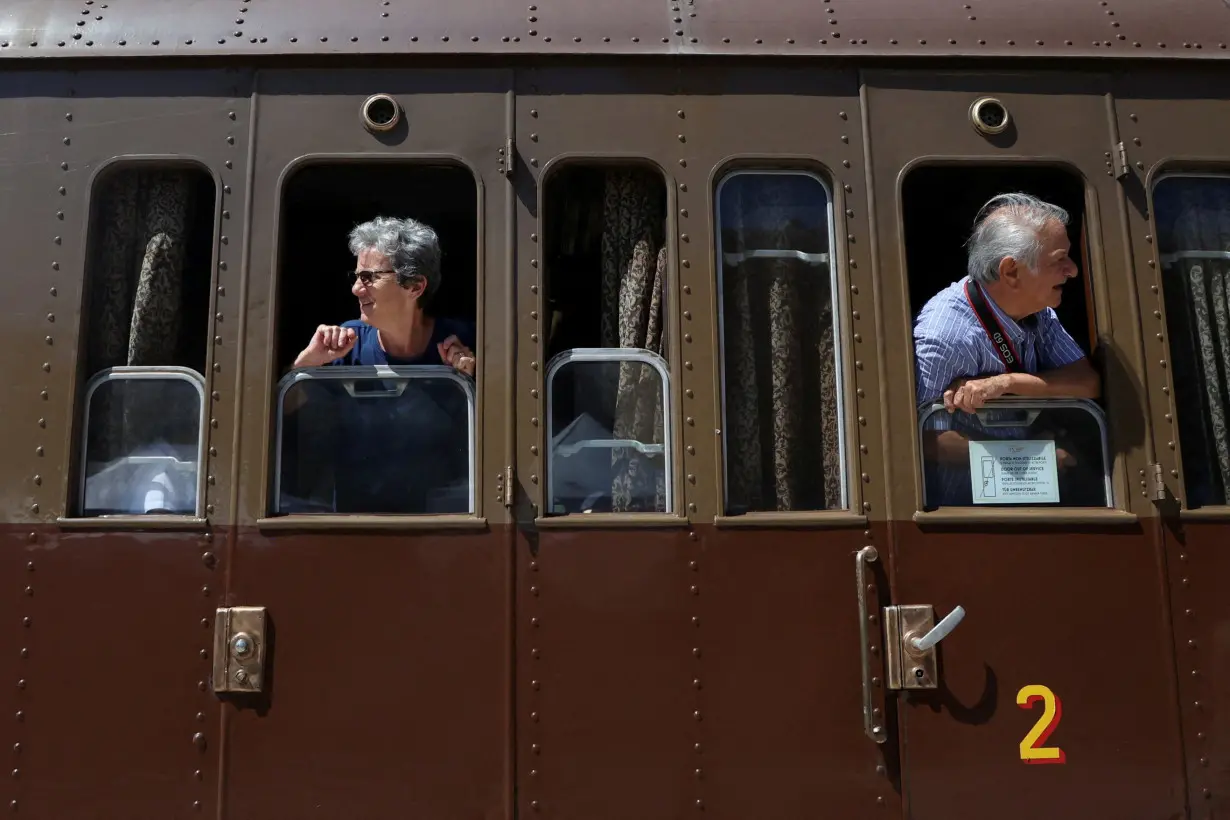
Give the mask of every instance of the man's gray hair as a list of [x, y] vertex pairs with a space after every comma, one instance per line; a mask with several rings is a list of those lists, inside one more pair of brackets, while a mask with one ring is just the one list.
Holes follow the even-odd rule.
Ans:
[[967, 272], [973, 280], [984, 284], [996, 281], [999, 277], [1000, 262], [1006, 256], [1031, 269], [1036, 269], [1042, 245], [1039, 233], [1050, 221], [1057, 221], [1066, 228], [1070, 217], [1065, 209], [1023, 193], [1000, 194], [988, 201], [980, 210], [968, 243]]
[[416, 277], [423, 277], [426, 283], [422, 301], [426, 302], [439, 286], [441, 252], [436, 232], [428, 226], [410, 218], [402, 219], [387, 217], [378, 217], [354, 227], [349, 236], [349, 251], [356, 256], [365, 250], [374, 250], [388, 257], [396, 273], [399, 285], [405, 286]]

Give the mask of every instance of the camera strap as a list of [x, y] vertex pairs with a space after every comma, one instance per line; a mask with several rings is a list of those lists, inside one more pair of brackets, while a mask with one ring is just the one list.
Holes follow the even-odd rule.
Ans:
[[1024, 372], [1023, 364], [1016, 350], [987, 301], [980, 286], [971, 279], [966, 281], [964, 289], [967, 300], [1008, 372]]

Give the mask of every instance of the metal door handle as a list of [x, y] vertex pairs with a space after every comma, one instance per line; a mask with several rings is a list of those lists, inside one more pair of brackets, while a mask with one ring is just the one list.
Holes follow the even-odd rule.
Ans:
[[955, 627], [963, 620], [965, 613], [963, 607], [957, 606], [946, 616], [923, 636], [910, 638], [910, 645], [916, 650], [923, 652], [930, 649], [950, 634]]
[[873, 546], [865, 546], [856, 553], [855, 563], [859, 624], [863, 706], [863, 721], [865, 734], [876, 743], [884, 743], [886, 739], [882, 726], [874, 718], [874, 706], [872, 693], [869, 625], [873, 616], [869, 614], [867, 603], [867, 590], [866, 565], [878, 561], [878, 552]]

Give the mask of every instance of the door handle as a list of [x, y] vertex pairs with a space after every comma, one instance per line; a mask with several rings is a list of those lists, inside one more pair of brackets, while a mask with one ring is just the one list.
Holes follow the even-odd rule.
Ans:
[[875, 612], [868, 612], [867, 596], [868, 588], [866, 566], [878, 560], [878, 551], [870, 545], [862, 548], [855, 554], [855, 567], [859, 621], [864, 731], [867, 736], [877, 743], [885, 743], [886, 737], [874, 705], [872, 686], [871, 654], [872, 648], [869, 625], [877, 620]]
[[887, 606], [884, 611], [886, 666], [887, 685], [891, 689], [932, 689], [937, 688], [936, 645], [950, 634], [966, 615], [963, 607], [957, 606], [936, 625], [931, 605]]

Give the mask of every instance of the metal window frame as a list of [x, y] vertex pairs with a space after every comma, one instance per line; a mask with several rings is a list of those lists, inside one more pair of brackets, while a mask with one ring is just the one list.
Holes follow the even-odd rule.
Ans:
[[204, 500], [206, 485], [206, 422], [208, 411], [205, 380], [203, 375], [190, 368], [179, 366], [118, 366], [101, 370], [89, 379], [85, 387], [83, 403], [83, 418], [78, 461], [78, 495], [73, 505], [78, 516], [92, 520], [111, 518], [119, 516], [146, 515], [145, 513], [124, 513], [112, 515], [88, 515], [85, 510], [90, 416], [91, 402], [97, 389], [106, 382], [116, 381], [154, 380], [187, 382], [196, 388], [199, 400], [197, 464], [198, 468], [198, 478], [195, 508], [192, 514], [172, 513], [171, 516], [187, 519], [204, 517]]
[[[1018, 409], [1043, 411], [1057, 409], [1079, 409], [1087, 411], [1097, 423], [1100, 434], [1106, 503], [1105, 508], [1117, 510], [1113, 487], [1111, 459], [1110, 461], [1108, 427], [1105, 413], [1096, 402], [1086, 399], [1000, 399], [989, 400], [984, 407], [988, 410], [1009, 410]], [[927, 421], [938, 412], [946, 412], [943, 402], [934, 402], [920, 410], [918, 426], [919, 438], [921, 442]], [[919, 447], [918, 463], [922, 493], [922, 507], [927, 508], [926, 458], [923, 448]], [[1006, 508], [990, 508], [1008, 513], [1018, 509], [1034, 507], [1039, 505], [1021, 504]]]
[[[561, 515], [550, 511], [554, 494], [554, 481], [553, 458], [555, 451], [553, 444], [553, 402], [554, 378], [565, 365], [576, 363], [637, 362], [651, 366], [657, 371], [661, 379], [661, 403], [663, 414], [663, 450], [665, 457], [665, 510], [658, 514], [668, 515], [675, 511], [673, 426], [670, 407], [671, 382], [668, 362], [660, 355], [644, 348], [574, 348], [559, 353], [548, 362], [545, 378], [546, 422], [546, 466], [547, 484], [543, 515], [547, 517]], [[593, 515], [615, 515], [622, 514], [606, 512]]]
[[[276, 419], [274, 427], [275, 451], [272, 468], [273, 482], [272, 515], [290, 515], [280, 510], [283, 437], [284, 399], [289, 389], [300, 382], [316, 380], [349, 381], [352, 385], [355, 381], [388, 380], [409, 382], [416, 380], [449, 380], [459, 385], [466, 399], [469, 478], [468, 510], [463, 513], [388, 513], [384, 515], [412, 520], [428, 515], [455, 518], [469, 518], [477, 515], [478, 473], [476, 462], [477, 448], [476, 421], [476, 390], [474, 381], [449, 365], [334, 365], [293, 370], [282, 378], [277, 385]], [[329, 514], [345, 516], [358, 514], [339, 512]]]
[[[850, 510], [849, 466], [847, 448], [845, 372], [842, 353], [841, 320], [842, 301], [834, 244], [836, 235], [833, 190], [823, 176], [816, 172], [801, 169], [759, 168], [746, 167], [733, 169], [725, 173], [715, 187], [713, 203], [714, 229], [714, 257], [717, 295], [718, 345], [720, 373], [720, 394], [722, 465], [722, 513], [730, 514], [729, 451], [726, 393], [727, 379], [727, 356], [725, 331], [724, 279], [725, 255], [722, 250], [722, 194], [726, 185], [737, 176], [785, 176], [808, 177], [818, 182], [826, 197], [825, 205], [828, 235], [828, 252], [824, 254], [808, 254], [788, 249], [766, 249], [745, 253], [744, 257], [779, 257], [796, 258], [811, 265], [828, 264], [833, 316], [833, 332], [838, 441], [839, 446], [841, 510]], [[749, 511], [747, 515], [755, 515], [761, 511]], [[798, 512], [828, 512], [799, 510]]]

